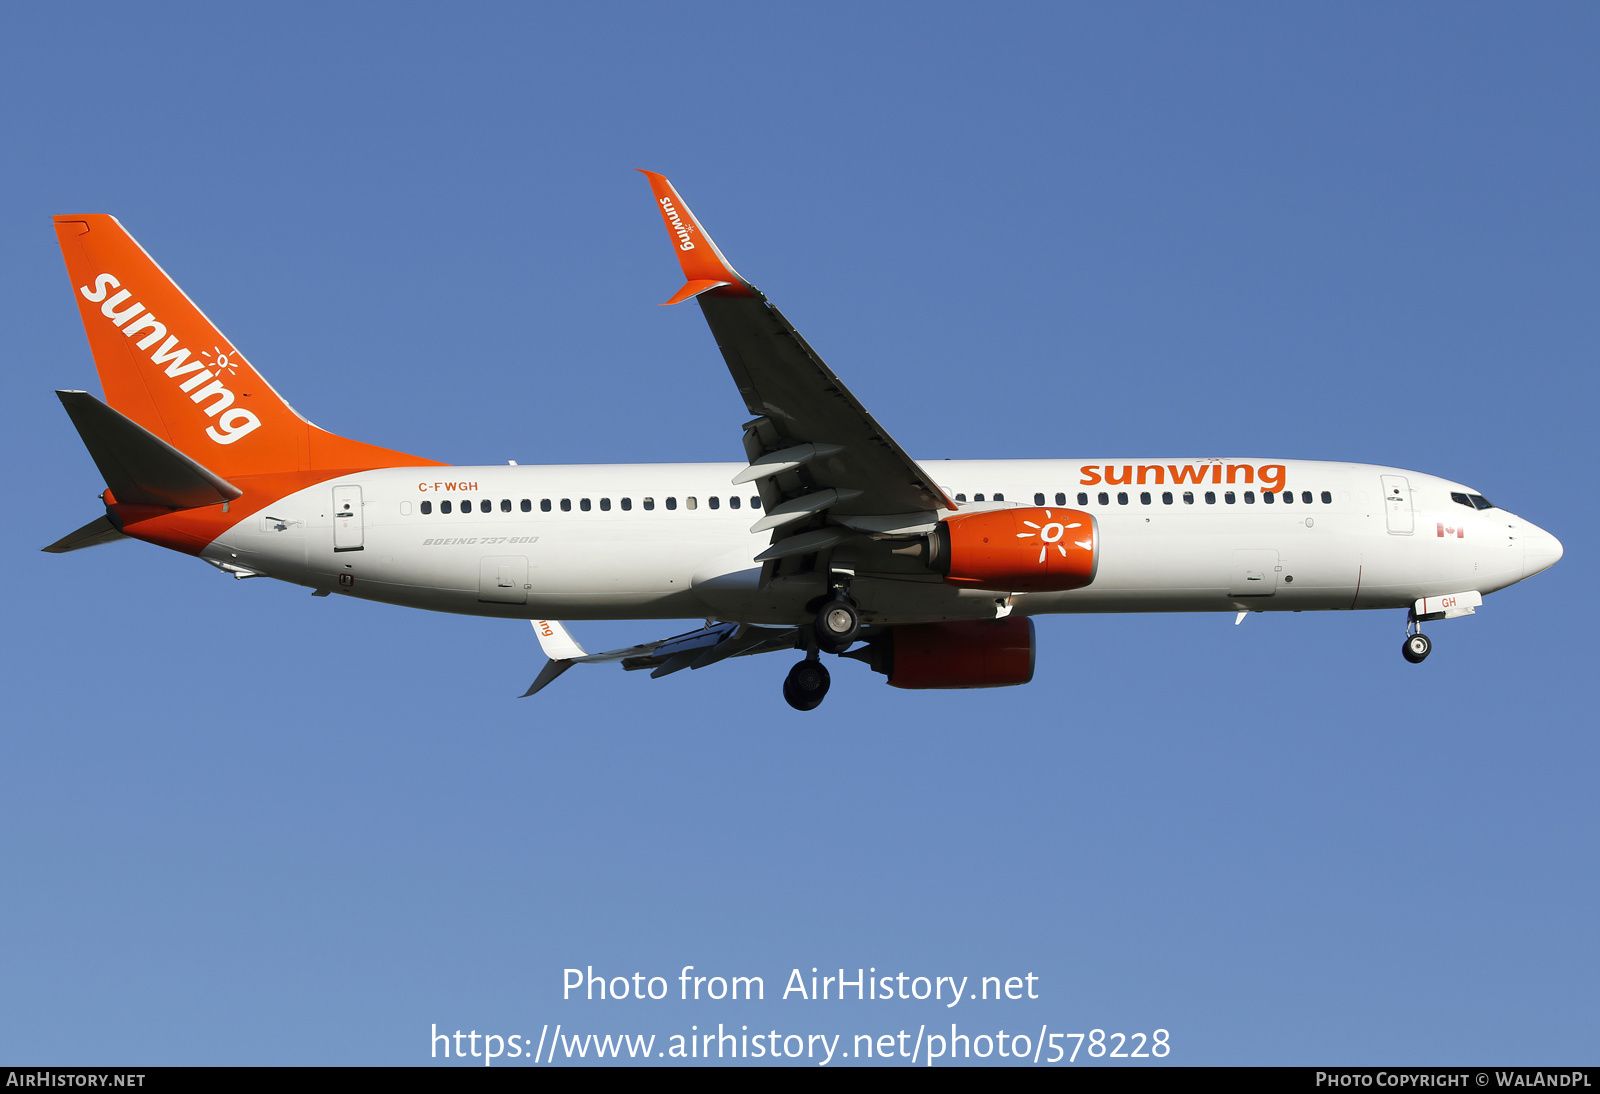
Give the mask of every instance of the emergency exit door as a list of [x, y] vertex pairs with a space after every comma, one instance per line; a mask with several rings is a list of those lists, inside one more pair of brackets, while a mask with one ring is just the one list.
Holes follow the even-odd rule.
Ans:
[[1381, 475], [1381, 480], [1387, 530], [1390, 534], [1411, 535], [1414, 529], [1414, 516], [1408, 479], [1404, 476], [1390, 475]]
[[1281, 569], [1278, 552], [1274, 549], [1246, 549], [1234, 551], [1229, 590], [1229, 595], [1235, 597], [1262, 597], [1275, 595], [1278, 569]]
[[339, 552], [364, 550], [362, 490], [358, 485], [343, 485], [334, 487], [333, 495], [334, 515], [334, 551]]
[[527, 576], [527, 560], [525, 556], [491, 556], [482, 558], [480, 569], [480, 602], [521, 604], [526, 602]]

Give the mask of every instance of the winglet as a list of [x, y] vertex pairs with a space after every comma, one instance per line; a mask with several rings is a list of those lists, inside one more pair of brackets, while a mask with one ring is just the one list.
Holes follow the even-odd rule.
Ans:
[[671, 305], [713, 289], [730, 295], [757, 296], [757, 291], [733, 269], [669, 181], [658, 173], [639, 169], [649, 180], [665, 225], [672, 240], [687, 283], [663, 305]]

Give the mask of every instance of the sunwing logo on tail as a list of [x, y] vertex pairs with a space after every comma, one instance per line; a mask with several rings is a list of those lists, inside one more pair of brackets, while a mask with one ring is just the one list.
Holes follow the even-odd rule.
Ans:
[[[179, 346], [177, 337], [168, 335], [167, 327], [138, 302], [123, 305], [132, 295], [113, 274], [103, 273], [95, 277], [94, 288], [80, 286], [79, 291], [87, 301], [101, 304], [101, 312], [127, 337], [132, 338], [141, 331], [148, 331], [137, 343], [139, 350], [150, 350], [150, 360], [157, 365], [164, 365], [164, 374], [175, 379], [187, 376], [177, 386], [217, 422], [206, 429], [206, 435], [219, 444], [230, 444], [258, 428], [261, 423], [253, 412], [232, 406], [236, 396], [216, 377], [219, 373], [233, 376], [239, 366], [229, 359], [236, 351], [214, 347], [214, 352], [201, 351], [201, 358], [216, 358], [211, 361], [189, 360], [190, 351]], [[112, 287], [121, 290], [107, 298]]]
[[660, 197], [660, 201], [665, 216], [671, 225], [672, 230], [679, 240], [679, 249], [685, 251], [695, 249], [695, 244], [690, 237], [693, 231], [693, 227], [684, 223], [678, 211], [669, 197]]

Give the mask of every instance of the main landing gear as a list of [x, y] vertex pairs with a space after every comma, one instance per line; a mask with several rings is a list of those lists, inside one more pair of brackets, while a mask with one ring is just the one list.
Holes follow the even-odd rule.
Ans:
[[783, 684], [783, 696], [790, 706], [799, 711], [810, 711], [819, 706], [827, 694], [831, 682], [828, 670], [816, 654], [812, 653], [807, 659], [798, 663], [790, 670]]
[[859, 612], [853, 602], [846, 596], [839, 594], [828, 600], [818, 609], [813, 628], [819, 646], [823, 651], [831, 653], [842, 653], [856, 640], [861, 626]]
[[829, 672], [820, 659], [820, 653], [841, 654], [857, 640], [861, 629], [860, 611], [848, 595], [847, 576], [836, 584], [826, 599], [812, 606], [816, 614], [806, 644], [809, 655], [791, 669], [783, 685], [784, 699], [795, 709], [808, 712], [820, 705], [830, 686]]

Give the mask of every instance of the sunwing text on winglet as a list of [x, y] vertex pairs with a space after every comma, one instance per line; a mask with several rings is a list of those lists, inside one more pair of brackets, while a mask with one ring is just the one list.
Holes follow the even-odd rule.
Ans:
[[686, 284], [663, 305], [672, 305], [714, 289], [725, 289], [729, 295], [758, 296], [758, 292], [733, 269], [669, 181], [658, 173], [639, 169], [648, 179], [686, 279]]

